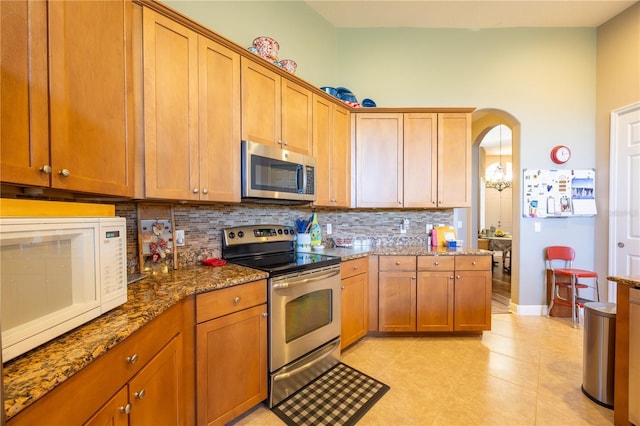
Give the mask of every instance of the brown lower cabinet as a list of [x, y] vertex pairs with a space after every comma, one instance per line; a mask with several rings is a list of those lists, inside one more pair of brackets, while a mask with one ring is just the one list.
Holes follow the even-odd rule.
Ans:
[[341, 349], [351, 345], [367, 334], [368, 328], [368, 258], [360, 258], [342, 262], [341, 267], [341, 283], [342, 289], [341, 304]]
[[193, 297], [180, 302], [146, 325], [46, 395], [8, 421], [8, 425], [30, 425], [41, 424], [64, 425], [164, 425], [189, 425], [194, 423], [193, 399], [194, 377], [189, 372], [192, 363], [188, 361], [193, 356]]
[[378, 332], [417, 332], [477, 331], [490, 330], [491, 326], [491, 256], [455, 255], [444, 256], [379, 256], [378, 291]]
[[267, 398], [267, 329], [266, 280], [261, 280], [202, 294], [196, 296], [196, 329], [197, 425], [223, 425]]

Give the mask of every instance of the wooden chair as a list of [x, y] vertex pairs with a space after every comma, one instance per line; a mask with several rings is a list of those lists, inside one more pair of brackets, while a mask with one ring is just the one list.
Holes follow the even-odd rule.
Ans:
[[[593, 290], [595, 301], [599, 301], [598, 274], [593, 271], [573, 268], [573, 262], [575, 258], [575, 250], [567, 246], [551, 246], [546, 248], [545, 253], [545, 261], [547, 268], [551, 270], [552, 283], [550, 304], [547, 313], [548, 317], [554, 304], [562, 305], [571, 307], [572, 313], [572, 323], [575, 328], [580, 321], [580, 310], [584, 308], [584, 304], [593, 300], [579, 296], [579, 290], [583, 290], [589, 288]], [[559, 288], [566, 287], [570, 290], [567, 297], [560, 296]], [[565, 277], [565, 280], [558, 280], [557, 277]], [[585, 282], [585, 279], [589, 280], [592, 284]]]

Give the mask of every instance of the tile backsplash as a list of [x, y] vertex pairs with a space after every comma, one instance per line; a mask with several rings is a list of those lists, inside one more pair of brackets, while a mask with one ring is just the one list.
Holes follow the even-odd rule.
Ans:
[[[177, 248], [178, 265], [192, 265], [211, 257], [221, 257], [221, 230], [228, 227], [256, 224], [285, 224], [293, 226], [296, 218], [308, 218], [314, 210], [307, 206], [287, 206], [268, 204], [245, 203], [241, 204], [174, 205], [175, 229], [185, 230], [185, 246]], [[326, 245], [332, 245], [334, 236], [350, 236], [370, 239], [374, 245], [423, 245], [427, 243], [426, 225], [451, 225], [453, 221], [453, 210], [420, 210], [404, 209], [400, 210], [358, 209], [343, 210], [323, 208], [315, 208], [323, 234], [323, 239]], [[116, 214], [127, 218], [127, 266], [130, 273], [139, 272], [138, 257], [138, 233], [137, 204], [132, 202], [116, 204]], [[405, 218], [410, 221], [405, 233], [400, 232], [401, 223]], [[326, 224], [332, 224], [332, 235], [326, 235]]]

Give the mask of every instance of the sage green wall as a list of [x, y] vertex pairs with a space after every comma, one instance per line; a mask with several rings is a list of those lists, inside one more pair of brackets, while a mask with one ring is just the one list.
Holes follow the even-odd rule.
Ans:
[[[257, 35], [268, 35], [277, 39], [281, 46], [280, 58], [291, 57], [299, 63], [298, 76], [315, 85], [346, 86], [359, 98], [372, 98], [381, 106], [466, 106], [504, 110], [521, 122], [520, 157], [513, 160], [518, 174], [524, 169], [557, 167], [550, 161], [549, 152], [554, 145], [563, 144], [571, 147], [574, 156], [566, 168], [593, 168], [596, 164], [595, 129], [596, 91], [596, 29], [571, 29], [545, 28], [472, 30], [450, 29], [335, 29], [300, 1], [220, 2], [169, 1], [168, 4], [237, 43], [248, 46]], [[545, 246], [561, 243], [580, 248], [578, 266], [592, 269], [594, 260], [595, 218], [577, 218], [542, 221], [542, 233], [534, 233], [534, 219], [520, 218], [520, 258], [520, 269], [513, 281], [520, 287], [516, 304], [532, 306], [530, 313], [538, 314], [545, 303], [543, 254]], [[520, 197], [521, 188], [514, 188], [514, 197]]]
[[335, 85], [337, 71], [337, 56], [335, 50], [337, 43], [335, 28], [301, 1], [216, 1], [188, 0], [180, 1], [173, 0], [162, 2], [228, 39], [244, 47], [251, 47], [252, 40], [260, 36], [270, 36], [280, 43], [279, 59], [294, 59], [298, 65], [297, 75], [317, 87]]

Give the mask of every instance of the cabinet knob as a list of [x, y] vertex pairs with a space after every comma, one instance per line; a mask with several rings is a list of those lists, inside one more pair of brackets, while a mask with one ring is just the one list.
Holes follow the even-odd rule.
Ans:
[[131, 405], [132, 404], [128, 403], [124, 406], [120, 406], [119, 409], [120, 412], [126, 414], [130, 414], [131, 410]]
[[127, 362], [131, 364], [135, 364], [138, 360], [138, 355], [136, 354], [131, 355], [133, 356], [128, 356], [126, 359]]
[[194, 188], [193, 191], [194, 194], [196, 194], [200, 191], [199, 190], [198, 188]]
[[399, 265], [402, 263], [400, 261], [396, 261], [395, 264], [395, 265]]
[[462, 278], [460, 277], [462, 276], [458, 275], [457, 274], [456, 279], [460, 280]]
[[288, 142], [287, 141], [283, 141], [282, 143], [284, 146], [288, 146]]
[[344, 290], [345, 288], [345, 286], [341, 286], [341, 289]]
[[472, 265], [476, 266], [475, 265], [478, 263], [476, 261], [472, 261]]
[[40, 167], [39, 171], [40, 171], [47, 174], [51, 174], [52, 172], [52, 167], [49, 165], [46, 164], [41, 167]]
[[353, 270], [357, 270], [358, 268], [358, 267], [356, 264], [354, 267], [353, 265]]
[[242, 299], [238, 296], [236, 296], [233, 300], [235, 304], [238, 304], [241, 300]]
[[66, 177], [70, 176], [70, 171], [67, 169], [63, 169], [58, 172], [61, 176]]
[[262, 315], [262, 317], [266, 318], [268, 317], [268, 313], [266, 312], [264, 312], [260, 315]]
[[442, 201], [437, 202], [440, 204], [442, 204]]
[[452, 274], [449, 278], [449, 279], [453, 280], [455, 278]]
[[278, 145], [282, 145], [283, 142], [280, 140], [278, 140], [277, 143]]
[[435, 261], [434, 264], [434, 266], [439, 266], [439, 262], [437, 261]]
[[204, 188], [206, 189], [203, 189], [202, 193], [204, 194], [208, 194], [208, 189]]
[[416, 276], [412, 276], [411, 279], [414, 280], [416, 279]]
[[144, 398], [145, 394], [145, 390], [143, 389], [137, 392], [133, 392], [135, 393], [133, 394], [135, 398], [140, 399]]

